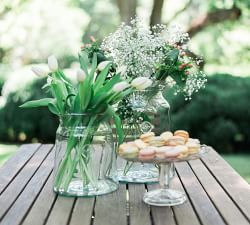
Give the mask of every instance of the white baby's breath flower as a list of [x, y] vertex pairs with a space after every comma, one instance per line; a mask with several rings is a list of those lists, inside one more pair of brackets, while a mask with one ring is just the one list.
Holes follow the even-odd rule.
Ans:
[[123, 82], [120, 82], [114, 85], [113, 87], [113, 91], [116, 92], [120, 92], [124, 90], [130, 86], [130, 84], [129, 84], [125, 81], [121, 81]]
[[32, 72], [38, 76], [39, 77], [46, 77], [48, 74], [48, 72], [40, 67], [36, 66], [32, 66], [31, 68]]
[[83, 82], [85, 80], [86, 76], [85, 72], [81, 69], [78, 69], [77, 72], [77, 79], [79, 82]]
[[119, 66], [116, 71], [117, 75], [119, 72], [122, 77], [126, 72], [127, 68], [127, 66], [123, 65], [121, 66]]
[[51, 71], [54, 72], [58, 70], [58, 62], [55, 56], [53, 55], [52, 55], [48, 57], [48, 66]]
[[146, 77], [137, 77], [139, 78], [135, 78], [131, 83], [131, 86], [135, 87], [138, 90], [143, 90], [150, 86], [151, 86], [152, 82], [152, 80]]
[[111, 61], [104, 61], [100, 63], [99, 62], [97, 69], [100, 71], [102, 71], [107, 65], [111, 63]]
[[120, 65], [126, 66], [126, 71], [123, 77], [139, 77], [142, 73], [144, 77], [145, 76], [150, 77], [155, 71], [155, 65], [161, 62], [164, 56], [162, 49], [165, 44], [165, 40], [161, 33], [162, 29], [164, 29], [164, 26], [157, 26], [154, 30], [154, 32], [151, 31], [150, 27], [145, 26], [137, 17], [128, 24], [122, 23], [118, 29], [112, 34], [105, 38], [101, 46], [107, 57], [111, 57], [114, 61], [115, 64]]

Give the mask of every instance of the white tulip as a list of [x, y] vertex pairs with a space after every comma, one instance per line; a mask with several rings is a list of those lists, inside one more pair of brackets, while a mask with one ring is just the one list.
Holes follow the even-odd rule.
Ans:
[[126, 81], [121, 81], [123, 82], [120, 82], [114, 85], [113, 87], [113, 91], [118, 92], [120, 92], [124, 90], [130, 86]]
[[48, 66], [51, 71], [54, 72], [58, 70], [58, 62], [55, 56], [53, 55], [52, 55], [48, 57]]
[[86, 76], [85, 72], [81, 69], [78, 69], [77, 72], [77, 79], [79, 82], [83, 82], [85, 80]]
[[32, 72], [38, 76], [39, 77], [46, 77], [48, 74], [48, 72], [40, 67], [34, 66], [31, 67]]
[[137, 77], [139, 78], [135, 78], [131, 83], [131, 86], [135, 87], [138, 90], [143, 90], [150, 86], [152, 84], [152, 80], [146, 77]]
[[122, 77], [126, 72], [127, 68], [125, 65], [121, 65], [123, 66], [119, 66], [116, 71], [117, 74], [120, 73]]
[[99, 62], [97, 69], [100, 71], [102, 71], [107, 65], [111, 63], [111, 61], [104, 61], [100, 63]]

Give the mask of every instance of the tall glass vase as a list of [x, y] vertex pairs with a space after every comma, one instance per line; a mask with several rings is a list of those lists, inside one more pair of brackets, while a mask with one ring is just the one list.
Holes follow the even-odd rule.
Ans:
[[[118, 112], [123, 120], [123, 128], [125, 135], [125, 142], [132, 141], [140, 138], [140, 135], [151, 131], [157, 131], [158, 126], [155, 126], [154, 122], [160, 119], [160, 114], [159, 116], [161, 110], [167, 110], [169, 115], [170, 107], [167, 101], [162, 94], [164, 87], [163, 85], [157, 85], [153, 87], [143, 91], [137, 91], [132, 94], [126, 99], [125, 98], [118, 108]], [[118, 175], [119, 181], [124, 182], [143, 183], [147, 183], [158, 182], [158, 177], [159, 173], [157, 165], [144, 163], [134, 162], [129, 162], [119, 158], [118, 169]], [[167, 119], [168, 123], [163, 126], [167, 128], [165, 129], [170, 129], [170, 118]], [[174, 177], [174, 165], [171, 170], [170, 177]]]
[[62, 117], [57, 131], [56, 140], [54, 175], [54, 191], [61, 195], [70, 196], [93, 196], [105, 194], [114, 191], [118, 188], [118, 183], [116, 161], [116, 155], [114, 149], [114, 144], [112, 130], [108, 122], [103, 120], [101, 115], [96, 116], [84, 114], [71, 114]]

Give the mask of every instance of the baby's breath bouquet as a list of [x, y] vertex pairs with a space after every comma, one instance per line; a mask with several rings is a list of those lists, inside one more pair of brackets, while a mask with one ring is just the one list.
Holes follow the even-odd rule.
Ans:
[[[111, 80], [107, 78], [111, 71], [112, 62], [106, 61], [97, 64], [97, 55], [95, 52], [91, 59], [91, 64], [88, 56], [88, 52], [82, 51], [79, 55], [80, 68], [77, 73], [77, 83], [75, 83], [65, 75], [63, 71], [58, 68], [58, 62], [54, 56], [48, 57], [48, 65], [50, 72], [48, 73], [39, 67], [32, 67], [33, 72], [41, 77], [47, 76], [47, 82], [43, 88], [51, 92], [52, 98], [46, 98], [27, 102], [22, 105], [21, 108], [46, 107], [54, 114], [58, 116], [60, 120], [60, 124], [57, 135], [56, 149], [55, 174], [54, 190], [62, 194], [69, 195], [94, 195], [107, 193], [116, 189], [117, 185], [110, 185], [110, 181], [116, 181], [115, 177], [115, 173], [109, 174], [115, 162], [111, 159], [115, 152], [106, 153], [113, 149], [112, 138], [112, 131], [104, 124], [112, 118], [116, 127], [117, 139], [120, 144], [123, 140], [123, 133], [119, 116], [114, 111], [112, 106], [128, 95], [132, 93], [137, 89], [147, 88], [151, 83], [150, 79], [143, 77], [139, 77], [133, 80], [122, 78], [120, 73], [113, 72]], [[91, 156], [95, 150], [99, 156]], [[96, 148], [96, 143], [99, 143]]]
[[201, 58], [192, 58], [186, 53], [190, 52], [188, 45], [189, 37], [187, 33], [182, 32], [180, 28], [176, 26], [168, 28], [161, 24], [156, 25], [152, 27], [146, 26], [137, 18], [132, 20], [129, 24], [122, 23], [115, 32], [104, 39], [100, 47], [103, 52], [105, 57], [111, 58], [117, 68], [123, 68], [123, 76], [127, 78], [142, 76], [148, 77], [154, 81], [152, 85], [155, 86], [161, 84], [175, 88], [176, 93], [182, 92], [187, 99], [191, 97], [192, 94], [202, 88], [207, 81], [204, 73], [199, 68]]

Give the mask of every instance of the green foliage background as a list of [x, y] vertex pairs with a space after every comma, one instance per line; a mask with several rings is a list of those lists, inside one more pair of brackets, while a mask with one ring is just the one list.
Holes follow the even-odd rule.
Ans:
[[[36, 63], [45, 63], [47, 56], [54, 53], [59, 60], [61, 68], [71, 68], [65, 73], [75, 74], [75, 68], [80, 67], [76, 62], [76, 54], [83, 42], [89, 42], [89, 36], [92, 35], [100, 41], [105, 36], [114, 31], [120, 22], [119, 13], [115, 0], [62, 0], [58, 1], [44, 0], [3, 0], [0, 5], [0, 142], [29, 142], [33, 141], [54, 142], [55, 131], [58, 123], [57, 119], [45, 109], [21, 109], [17, 107], [25, 101], [45, 97], [46, 95], [40, 88], [44, 80], [38, 80], [32, 73], [21, 72], [22, 68], [31, 66]], [[249, 154], [250, 134], [250, 105], [249, 101], [250, 93], [249, 69], [250, 59], [250, 0], [214, 0], [202, 1], [192, 0], [190, 6], [173, 18], [177, 11], [181, 11], [189, 1], [165, 0], [162, 12], [162, 22], [169, 25], [178, 24], [187, 29], [195, 18], [206, 13], [214, 12], [221, 9], [229, 9], [236, 5], [241, 11], [241, 17], [234, 21], [225, 21], [213, 24], [203, 29], [193, 37], [190, 44], [193, 51], [198, 55], [203, 55], [205, 62], [204, 70], [209, 76], [206, 88], [193, 96], [192, 102], [185, 101], [182, 95], [174, 96], [169, 89], [166, 96], [171, 106], [172, 129], [188, 129], [193, 137], [199, 137], [205, 143], [210, 144], [221, 152], [237, 152], [244, 151]], [[148, 23], [153, 3], [153, 0], [138, 0], [137, 15]], [[162, 113], [161, 119], [166, 120], [166, 114]]]

